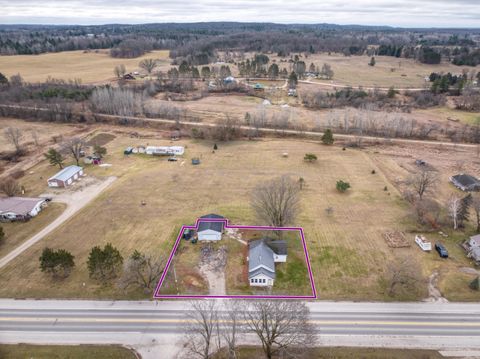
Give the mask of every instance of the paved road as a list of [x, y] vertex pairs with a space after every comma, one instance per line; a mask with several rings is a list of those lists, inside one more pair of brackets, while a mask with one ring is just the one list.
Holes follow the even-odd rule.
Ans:
[[57, 228], [79, 211], [112, 183], [117, 177], [108, 177], [105, 181], [100, 182], [70, 193], [57, 196], [52, 195], [53, 201], [57, 202], [66, 203], [67, 207], [63, 213], [52, 222], [29, 239], [24, 242], [5, 256], [0, 259], [0, 268], [4, 267], [11, 261], [30, 247], [41, 240], [46, 236]]
[[[154, 357], [160, 353], [170, 353], [164, 358], [171, 358], [179, 350], [188, 303], [183, 301], [142, 302], [59, 301], [49, 300], [42, 301], [27, 300], [0, 300], [0, 342], [61, 343], [119, 343], [133, 347], [146, 357]], [[362, 303], [340, 302], [310, 302], [311, 320], [319, 332], [321, 345], [379, 346], [445, 349], [452, 350], [469, 350], [480, 355], [480, 304], [436, 303]], [[248, 343], [254, 343], [254, 337], [246, 338]]]

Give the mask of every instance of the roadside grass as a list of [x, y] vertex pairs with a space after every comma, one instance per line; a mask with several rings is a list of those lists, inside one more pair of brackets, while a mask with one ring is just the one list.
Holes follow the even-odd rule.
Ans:
[[52, 345], [4, 344], [0, 344], [0, 357], [4, 359], [23, 359], [27, 358], [44, 359], [81, 359], [85, 358], [108, 359], [135, 359], [137, 357], [133, 351], [127, 348], [116, 345]]
[[26, 55], [4, 56], [0, 56], [0, 67], [5, 76], [9, 77], [18, 73], [28, 82], [43, 82], [49, 77], [57, 79], [70, 80], [79, 79], [85, 83], [96, 83], [115, 78], [113, 70], [115, 66], [122, 64], [126, 66], [127, 72], [140, 71], [138, 64], [144, 59], [148, 58], [159, 59], [160, 63], [159, 68], [166, 69], [170, 68], [169, 50], [153, 51], [137, 58], [128, 59], [122, 58], [111, 58], [107, 49], [89, 52], [79, 51], [70, 51], [54, 53], [49, 53], [37, 55]]
[[[306, 355], [307, 358], [326, 359], [355, 359], [359, 358], [370, 359], [436, 359], [445, 358], [439, 352], [432, 350], [410, 349], [367, 348], [359, 347], [358, 348], [352, 347], [320, 347], [318, 348], [310, 349]], [[248, 346], [240, 347], [238, 359], [261, 359], [265, 357], [261, 348]], [[219, 352], [214, 358], [219, 359], [225, 357]]]
[[0, 225], [3, 229], [5, 233], [5, 239], [3, 244], [0, 244], [0, 259], [4, 256], [34, 235], [56, 219], [65, 210], [66, 205], [62, 203], [58, 203], [50, 202], [47, 207], [42, 210], [39, 214], [31, 219], [27, 222], [22, 222], [0, 223]]
[[[398, 256], [398, 252], [388, 247], [381, 235], [388, 229], [402, 229], [400, 222], [406, 215], [406, 208], [399, 204], [399, 196], [378, 167], [364, 151], [349, 149], [345, 151], [335, 146], [324, 146], [314, 142], [272, 139], [220, 143], [217, 151], [212, 153], [213, 142], [184, 140], [174, 144], [186, 146], [184, 160], [168, 163], [165, 158], [142, 156], [123, 156], [123, 148], [138, 144], [165, 145], [171, 141], [150, 138], [142, 140], [131, 138], [127, 135], [116, 134], [116, 138], [106, 145], [108, 153], [104, 161], [112, 167], [87, 166], [87, 176], [101, 177], [114, 175], [119, 178], [103, 193], [58, 229], [15, 259], [0, 271], [0, 297], [100, 298], [118, 298], [127, 299], [145, 297], [143, 292], [124, 293], [113, 284], [106, 287], [89, 278], [86, 263], [92, 246], [111, 243], [118, 248], [126, 259], [135, 249], [154, 255], [162, 253], [168, 257], [181, 225], [190, 223], [200, 216], [211, 212], [223, 215], [236, 224], [255, 225], [260, 224], [250, 206], [250, 196], [254, 187], [258, 184], [281, 175], [290, 175], [293, 179], [305, 178], [305, 186], [301, 193], [301, 210], [295, 226], [303, 226], [319, 297], [323, 299], [384, 300], [386, 295], [379, 281], [384, 275], [384, 264]], [[39, 271], [37, 259], [45, 246], [68, 249], [75, 256], [76, 266], [69, 278], [55, 283]], [[346, 193], [340, 194], [334, 187], [338, 179], [348, 180], [353, 187]], [[44, 161], [33, 169], [37, 180], [42, 176], [45, 180], [50, 170]], [[317, 154], [318, 163], [305, 163], [302, 156], [309, 152]], [[191, 166], [190, 157], [200, 157], [202, 162], [199, 166]], [[405, 250], [409, 254], [416, 253], [416, 247]], [[382, 189], [386, 186], [393, 189], [388, 194]], [[325, 208], [334, 208], [331, 213], [326, 213]], [[281, 155], [285, 152], [290, 153], [287, 159]], [[29, 178], [33, 187], [36, 178]], [[371, 174], [372, 169], [376, 170], [376, 175]]]

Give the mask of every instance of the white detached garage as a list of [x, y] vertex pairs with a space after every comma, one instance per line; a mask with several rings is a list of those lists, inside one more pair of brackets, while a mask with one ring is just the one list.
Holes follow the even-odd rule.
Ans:
[[49, 178], [47, 182], [49, 187], [67, 187], [71, 185], [75, 181], [79, 179], [84, 173], [83, 168], [78, 166], [73, 165], [64, 168], [56, 174], [50, 178]]
[[224, 217], [214, 214], [210, 214], [205, 216], [200, 217], [200, 220], [198, 226], [197, 233], [199, 241], [217, 241], [221, 240], [224, 227]]

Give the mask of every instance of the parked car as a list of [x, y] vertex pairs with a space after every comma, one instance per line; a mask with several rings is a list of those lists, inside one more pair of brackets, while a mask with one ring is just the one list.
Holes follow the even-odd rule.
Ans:
[[443, 258], [448, 258], [448, 252], [446, 248], [440, 243], [436, 243], [435, 246], [436, 251], [438, 252], [440, 257]]
[[170, 157], [169, 156], [168, 161], [174, 162], [179, 160], [175, 157]]

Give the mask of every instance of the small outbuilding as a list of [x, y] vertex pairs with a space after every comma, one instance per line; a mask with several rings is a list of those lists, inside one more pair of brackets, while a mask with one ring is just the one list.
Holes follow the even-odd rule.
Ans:
[[197, 231], [198, 241], [218, 241], [222, 239], [222, 235], [224, 230], [225, 220], [222, 216], [214, 214], [210, 214], [200, 217]]
[[45, 198], [12, 197], [8, 197], [4, 198], [0, 198], [0, 221], [9, 221], [25, 220], [35, 216], [46, 206], [47, 202]]
[[460, 174], [451, 177], [450, 180], [454, 185], [456, 187], [463, 191], [469, 192], [474, 191], [480, 191], [480, 182], [477, 178], [467, 174]]
[[67, 187], [84, 175], [83, 168], [75, 165], [70, 166], [66, 167], [50, 178], [49, 178], [47, 182], [49, 187]]

